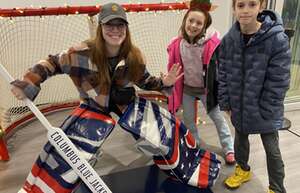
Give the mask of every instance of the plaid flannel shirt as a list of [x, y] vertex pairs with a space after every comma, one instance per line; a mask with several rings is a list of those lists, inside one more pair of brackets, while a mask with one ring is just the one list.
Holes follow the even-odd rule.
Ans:
[[[12, 84], [22, 89], [27, 97], [32, 100], [36, 97], [40, 89], [40, 84], [50, 77], [59, 74], [68, 74], [70, 78], [71, 78], [79, 93], [81, 100], [92, 107], [100, 109], [105, 112], [108, 112], [109, 98], [109, 91], [100, 87], [98, 78], [99, 74], [96, 66], [91, 61], [89, 55], [90, 50], [87, 46], [81, 45], [71, 52], [64, 51], [55, 55], [49, 55], [47, 59], [39, 61], [38, 64], [34, 65], [24, 76], [24, 81], [17, 80]], [[138, 82], [130, 82], [126, 73], [126, 65], [123, 59], [117, 66], [112, 76], [117, 78], [118, 87], [127, 87], [136, 85], [142, 89], [149, 90], [162, 91], [169, 95], [172, 87], [164, 87], [161, 79], [150, 75], [146, 68], [142, 77]], [[33, 83], [33, 85], [27, 83], [29, 82]]]

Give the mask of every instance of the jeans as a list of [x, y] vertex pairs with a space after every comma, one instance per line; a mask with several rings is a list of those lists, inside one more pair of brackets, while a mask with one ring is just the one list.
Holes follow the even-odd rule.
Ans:
[[[261, 134], [261, 137], [266, 154], [267, 162], [267, 168], [269, 180], [269, 188], [273, 190], [276, 193], [286, 193], [284, 186], [284, 179], [285, 175], [284, 168], [284, 164], [282, 159], [280, 150], [279, 145], [279, 141], [278, 130], [277, 132]], [[235, 157], [238, 165], [240, 165], [243, 170], [250, 170], [250, 166], [248, 164], [249, 157], [250, 147], [248, 136], [248, 134], [244, 134], [236, 130], [235, 135]]]
[[[234, 152], [233, 141], [231, 134], [230, 129], [218, 106], [217, 106], [209, 112], [208, 115], [210, 118], [214, 123], [217, 129], [218, 136], [224, 153], [226, 154], [230, 152]], [[199, 98], [204, 106], [206, 106], [206, 95], [203, 95], [193, 96], [183, 93], [183, 115], [184, 123], [189, 130], [190, 130], [196, 141], [197, 145], [200, 145], [200, 142], [199, 131], [197, 127], [194, 119], [195, 115], [195, 110], [194, 103], [196, 98]]]

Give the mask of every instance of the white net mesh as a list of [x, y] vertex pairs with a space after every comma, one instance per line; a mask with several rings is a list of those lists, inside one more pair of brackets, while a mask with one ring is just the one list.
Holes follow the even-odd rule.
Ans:
[[[45, 16], [41, 17], [37, 16], [9, 18], [0, 18], [0, 63], [5, 66], [9, 73], [16, 78], [21, 78], [25, 71], [31, 66], [48, 55], [57, 53], [69, 47], [89, 38], [94, 31], [97, 23], [96, 17], [91, 18], [86, 15], [70, 15], [66, 16]], [[145, 56], [148, 69], [152, 74], [158, 76], [160, 72], [165, 72], [167, 64], [167, 54], [166, 49], [168, 44], [172, 38], [177, 35], [185, 11], [160, 11], [158, 12], [152, 12], [128, 13], [129, 25], [133, 41], [142, 51]], [[45, 105], [54, 105], [58, 103], [65, 103], [68, 101], [78, 100], [78, 94], [70, 79], [64, 75], [60, 75], [47, 80], [42, 86], [42, 90], [34, 103], [40, 106]], [[0, 109], [1, 113], [0, 118], [1, 126], [5, 129], [13, 123], [23, 117], [28, 110], [22, 102], [16, 100], [10, 92], [10, 88], [4, 79], [0, 78]]]

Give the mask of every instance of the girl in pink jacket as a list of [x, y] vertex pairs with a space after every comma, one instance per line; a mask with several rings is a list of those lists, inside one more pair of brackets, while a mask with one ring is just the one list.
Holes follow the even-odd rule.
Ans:
[[181, 68], [184, 72], [184, 76], [175, 84], [173, 92], [169, 99], [168, 107], [170, 112], [175, 113], [182, 104], [183, 108], [183, 115], [184, 123], [191, 132], [199, 146], [200, 142], [199, 131], [194, 121], [195, 113], [194, 103], [196, 99], [200, 100], [206, 108], [208, 115], [212, 120], [216, 126], [220, 142], [222, 146], [225, 157], [226, 164], [235, 164], [233, 142], [229, 127], [220, 110], [217, 101], [217, 83], [215, 75], [216, 73], [216, 61], [215, 50], [220, 43], [219, 34], [216, 30], [208, 29], [212, 22], [209, 12], [211, 5], [209, 1], [205, 0], [192, 0], [189, 9], [183, 19], [180, 30], [181, 34], [172, 40], [168, 47], [168, 53], [169, 57], [168, 68], [169, 70], [175, 64], [180, 64]]

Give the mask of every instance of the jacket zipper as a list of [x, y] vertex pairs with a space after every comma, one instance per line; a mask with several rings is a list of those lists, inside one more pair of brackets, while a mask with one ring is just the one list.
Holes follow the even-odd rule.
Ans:
[[240, 106], [241, 110], [241, 131], [243, 131], [244, 130], [243, 125], [243, 115], [244, 109], [243, 111], [244, 107], [244, 97], [245, 81], [245, 55], [246, 47], [247, 46], [243, 47], [242, 52], [242, 76], [241, 85], [242, 83], [241, 87], [242, 85], [241, 94], [241, 102]]

